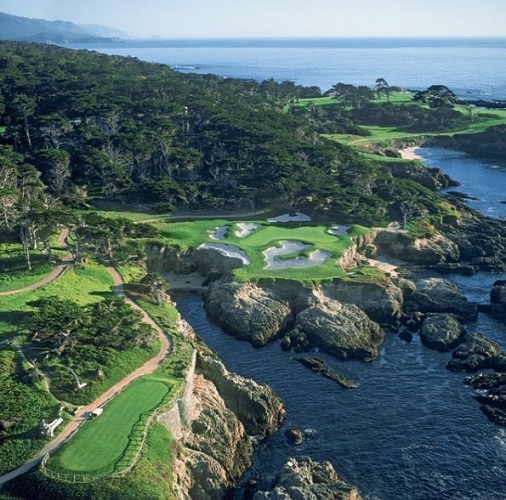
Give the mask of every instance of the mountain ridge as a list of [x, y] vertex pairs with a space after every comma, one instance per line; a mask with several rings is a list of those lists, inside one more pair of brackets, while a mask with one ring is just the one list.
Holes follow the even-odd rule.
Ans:
[[88, 43], [93, 42], [107, 41], [127, 38], [129, 36], [117, 29], [96, 25], [80, 25], [67, 21], [58, 20], [52, 21], [41, 19], [18, 16], [0, 12], [0, 39], [16, 41], [24, 41], [46, 43], [63, 43], [84, 42]]

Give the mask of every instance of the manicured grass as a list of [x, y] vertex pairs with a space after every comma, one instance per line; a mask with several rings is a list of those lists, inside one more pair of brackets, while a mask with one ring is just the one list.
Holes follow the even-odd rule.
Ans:
[[[343, 236], [337, 236], [327, 233], [330, 226], [320, 225], [312, 223], [291, 223], [282, 225], [278, 223], [270, 223], [263, 221], [252, 221], [261, 226], [245, 238], [236, 237], [237, 223], [220, 219], [212, 220], [178, 223], [168, 223], [159, 225], [162, 234], [166, 239], [168, 243], [177, 247], [195, 247], [207, 242], [231, 244], [246, 252], [252, 263], [233, 272], [237, 279], [246, 281], [251, 279], [268, 278], [281, 278], [317, 281], [333, 277], [341, 277], [345, 274], [341, 267], [336, 264], [336, 260], [340, 258], [345, 250], [351, 246], [352, 242], [351, 237], [369, 230], [359, 226], [351, 228], [350, 234]], [[302, 252], [305, 256], [316, 250], [323, 250], [329, 252], [331, 256], [324, 265], [306, 268], [264, 269], [266, 264], [263, 250], [273, 246], [279, 246], [281, 240], [299, 241], [312, 246]], [[230, 227], [224, 240], [213, 240], [208, 236], [216, 227], [225, 225]]]
[[135, 425], [140, 423], [164, 401], [169, 394], [171, 387], [165, 380], [150, 376], [135, 381], [105, 406], [103, 414], [95, 419], [88, 420], [77, 433], [62, 449], [54, 458], [54, 466], [67, 471], [93, 473], [105, 473], [112, 472], [117, 464], [122, 458], [130, 443], [138, 441], [142, 435], [142, 425], [133, 433]]

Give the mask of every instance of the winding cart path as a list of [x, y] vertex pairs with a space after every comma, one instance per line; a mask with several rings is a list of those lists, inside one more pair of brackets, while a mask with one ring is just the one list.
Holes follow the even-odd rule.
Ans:
[[123, 280], [118, 272], [113, 267], [108, 267], [107, 270], [114, 280], [113, 292], [117, 295], [125, 298], [126, 302], [133, 308], [140, 311], [143, 317], [143, 321], [153, 327], [161, 343], [161, 347], [159, 353], [154, 357], [147, 361], [140, 367], [129, 374], [88, 405], [79, 407], [72, 419], [58, 435], [33, 457], [22, 465], [10, 472], [0, 476], [0, 484], [7, 482], [25, 473], [39, 464], [46, 454], [54, 452], [58, 448], [77, 431], [80, 426], [94, 409], [104, 404], [127, 386], [133, 381], [141, 376], [149, 374], [155, 371], [163, 360], [172, 352], [173, 346], [172, 342], [163, 331], [145, 311], [132, 301], [125, 297]]
[[[71, 253], [64, 256], [61, 263], [59, 264], [43, 278], [37, 282], [22, 288], [0, 292], [0, 296], [4, 296], [13, 295], [35, 290], [44, 286], [56, 280], [72, 265], [73, 257]], [[59, 235], [57, 241], [60, 246], [64, 246], [66, 238], [68, 237], [69, 232], [68, 228], [63, 228]]]

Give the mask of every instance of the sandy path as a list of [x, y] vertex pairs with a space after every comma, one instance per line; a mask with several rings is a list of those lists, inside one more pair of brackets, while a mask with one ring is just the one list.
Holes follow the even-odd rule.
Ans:
[[[62, 263], [59, 264], [42, 279], [34, 284], [18, 289], [0, 292], [0, 296], [5, 296], [23, 293], [28, 291], [32, 291], [44, 286], [54, 281], [62, 275], [72, 264], [73, 256], [69, 253], [62, 258]], [[60, 246], [65, 246], [65, 241], [69, 233], [68, 228], [63, 228], [59, 235], [57, 241]]]
[[140, 311], [143, 316], [143, 321], [147, 323], [154, 328], [161, 343], [161, 349], [157, 355], [129, 374], [88, 405], [79, 407], [72, 419], [62, 431], [40, 451], [31, 459], [19, 467], [10, 472], [0, 476], [0, 484], [7, 482], [35, 467], [43, 458], [46, 454], [55, 451], [66, 440], [70, 438], [73, 434], [86, 419], [89, 413], [96, 408], [102, 405], [118, 393], [138, 377], [152, 373], [158, 368], [162, 360], [166, 358], [173, 348], [172, 343], [157, 324], [149, 317], [145, 311], [132, 301], [125, 297], [123, 282], [118, 272], [113, 267], [108, 267], [107, 270], [112, 277], [114, 282], [113, 291], [116, 295], [124, 297], [127, 303], [133, 308]]

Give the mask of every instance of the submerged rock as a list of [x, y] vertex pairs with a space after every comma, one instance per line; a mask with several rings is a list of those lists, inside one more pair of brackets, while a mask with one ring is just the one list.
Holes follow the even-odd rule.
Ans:
[[268, 499], [277, 500], [284, 499], [288, 500], [293, 499], [301, 500], [305, 499], [318, 500], [360, 500], [361, 496], [355, 487], [339, 479], [332, 465], [327, 461], [318, 462], [306, 457], [301, 459], [289, 458], [275, 482], [272, 490], [256, 492], [253, 496], [254, 500]]
[[420, 334], [421, 340], [427, 347], [441, 351], [449, 351], [463, 341], [463, 336], [464, 332], [459, 322], [454, 315], [448, 314], [434, 314], [427, 316], [423, 322]]
[[292, 445], [297, 446], [303, 443], [305, 439], [304, 433], [301, 430], [297, 429], [288, 429], [285, 433], [286, 436], [288, 440]]
[[480, 374], [466, 378], [465, 383], [477, 390], [475, 397], [481, 404], [481, 408], [483, 412], [490, 420], [499, 425], [506, 426], [506, 373], [485, 374], [481, 373]]
[[359, 384], [341, 374], [338, 373], [333, 370], [322, 360], [318, 358], [314, 357], [304, 357], [302, 358], [297, 358], [297, 360], [312, 371], [332, 380], [338, 383], [341, 387], [349, 389], [353, 388], [357, 388]]

